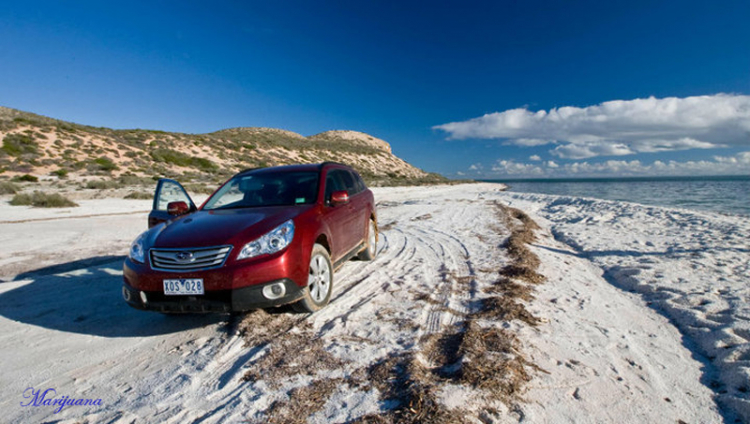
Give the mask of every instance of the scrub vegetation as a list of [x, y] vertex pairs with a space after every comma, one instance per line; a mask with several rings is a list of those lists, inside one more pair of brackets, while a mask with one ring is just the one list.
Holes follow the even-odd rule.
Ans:
[[38, 182], [38, 177], [29, 174], [25, 174], [23, 175], [18, 175], [14, 177], [13, 178], [14, 181], [21, 182], [31, 182], [35, 183]]
[[0, 181], [0, 195], [12, 194], [16, 194], [20, 189], [18, 186], [10, 182], [4, 181]]
[[11, 174], [54, 175], [72, 182], [78, 177], [97, 176], [114, 180], [128, 172], [137, 177], [161, 177], [176, 178], [183, 182], [209, 183], [213, 186], [239, 171], [250, 168], [292, 164], [333, 161], [345, 163], [355, 168], [370, 186], [391, 186], [448, 183], [444, 177], [417, 169], [393, 155], [387, 143], [369, 135], [352, 131], [330, 131], [307, 137], [289, 131], [267, 128], [233, 128], [205, 134], [189, 134], [140, 129], [120, 130], [74, 124], [12, 109], [0, 107], [0, 138], [4, 141], [0, 150], [0, 168]]
[[146, 192], [140, 191], [133, 191], [124, 196], [125, 199], [144, 200], [150, 200], [154, 197], [153, 193]]
[[9, 203], [14, 206], [28, 206], [48, 208], [65, 207], [76, 207], [78, 204], [59, 194], [55, 193], [49, 194], [38, 191], [34, 191], [32, 194], [24, 193], [16, 194]]
[[25, 134], [11, 134], [4, 137], [2, 146], [2, 150], [5, 154], [16, 157], [28, 154], [36, 154], [38, 151], [38, 144], [34, 142], [30, 136]]

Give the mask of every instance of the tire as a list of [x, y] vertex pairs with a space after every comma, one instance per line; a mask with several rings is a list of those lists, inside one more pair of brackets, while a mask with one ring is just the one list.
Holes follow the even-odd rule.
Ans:
[[376, 226], [374, 220], [370, 220], [368, 226], [367, 233], [365, 241], [365, 248], [358, 256], [359, 259], [365, 261], [371, 261], [376, 257], [377, 253], [377, 239], [378, 235]]
[[325, 307], [330, 301], [333, 285], [333, 269], [329, 255], [326, 249], [321, 245], [315, 244], [312, 250], [308, 278], [308, 284], [303, 290], [304, 294], [302, 299], [292, 305], [297, 312], [313, 313]]

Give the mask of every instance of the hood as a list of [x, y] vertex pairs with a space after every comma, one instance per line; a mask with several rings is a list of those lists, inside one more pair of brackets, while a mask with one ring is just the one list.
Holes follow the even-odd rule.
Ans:
[[149, 247], [166, 248], [179, 248], [206, 247], [222, 245], [237, 245], [246, 243], [266, 233], [287, 220], [295, 217], [309, 208], [300, 206], [292, 207], [278, 207], [250, 208], [222, 210], [200, 211], [178, 218], [153, 228], [154, 232], [150, 238]]

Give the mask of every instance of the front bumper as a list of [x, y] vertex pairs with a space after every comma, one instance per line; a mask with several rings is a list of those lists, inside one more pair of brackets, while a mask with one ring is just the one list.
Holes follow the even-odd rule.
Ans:
[[[229, 290], [208, 291], [203, 295], [167, 296], [161, 291], [144, 291], [136, 289], [123, 282], [123, 297], [128, 304], [136, 309], [156, 311], [166, 313], [196, 313], [241, 311], [278, 306], [294, 302], [302, 298], [304, 294], [302, 289], [289, 279], [282, 279], [258, 285]], [[263, 287], [278, 283], [284, 284], [285, 290], [285, 295], [278, 299], [270, 300], [262, 294]]]
[[[302, 251], [298, 245], [292, 244], [287, 250], [274, 255], [240, 262], [230, 261], [218, 268], [186, 272], [170, 272], [155, 270], [148, 264], [138, 263], [127, 257], [123, 265], [123, 296], [128, 303], [135, 308], [165, 312], [219, 312], [240, 311], [277, 306], [294, 302], [303, 297], [303, 290], [307, 283], [308, 271], [305, 260], [301, 256]], [[163, 279], [182, 279], [184, 278], [199, 278], [203, 280], [205, 295], [181, 296], [164, 295]], [[280, 282], [284, 284], [285, 294], [279, 299], [267, 299], [262, 292], [263, 287]], [[145, 294], [146, 302], [141, 299], [141, 292]]]

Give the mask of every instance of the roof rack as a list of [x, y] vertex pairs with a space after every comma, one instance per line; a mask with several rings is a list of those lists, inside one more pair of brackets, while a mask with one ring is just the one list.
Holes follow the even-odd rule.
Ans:
[[321, 168], [326, 165], [339, 165], [343, 166], [350, 167], [349, 165], [343, 163], [331, 161], [325, 161], [320, 164]]
[[[351, 166], [343, 163], [332, 161], [325, 161], [318, 164], [317, 164], [322, 171], [323, 166], [330, 165], [335, 165], [344, 166], [350, 168], [351, 168]], [[243, 174], [248, 173], [252, 171], [264, 169], [269, 168], [267, 167], [256, 167], [252, 168], [248, 168], [241, 171], [237, 174]], [[283, 166], [289, 166], [287, 165], [280, 165]], [[301, 165], [306, 165], [304, 164], [298, 164]], [[316, 165], [314, 164], [308, 164], [311, 165]]]

